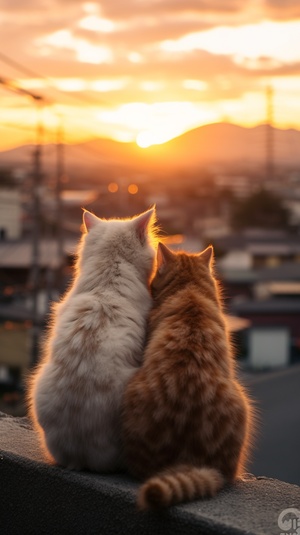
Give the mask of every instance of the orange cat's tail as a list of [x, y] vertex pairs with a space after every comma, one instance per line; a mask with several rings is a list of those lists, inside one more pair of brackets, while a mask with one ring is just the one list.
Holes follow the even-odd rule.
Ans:
[[217, 469], [206, 467], [198, 467], [186, 465], [178, 465], [176, 467], [166, 470], [147, 480], [139, 490], [137, 502], [139, 509], [143, 510], [156, 509], [161, 509], [176, 504], [187, 501], [192, 501], [201, 498], [214, 496], [225, 484], [225, 479]]

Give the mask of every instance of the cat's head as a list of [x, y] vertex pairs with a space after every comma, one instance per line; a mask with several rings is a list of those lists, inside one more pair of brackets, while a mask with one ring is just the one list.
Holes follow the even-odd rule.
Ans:
[[160, 297], [164, 298], [169, 294], [171, 294], [192, 284], [197, 287], [200, 291], [210, 295], [212, 297], [216, 296], [216, 282], [214, 278], [212, 270], [213, 258], [213, 247], [209, 246], [203, 251], [197, 254], [191, 254], [183, 252], [174, 252], [160, 242], [158, 245], [157, 256], [157, 270], [155, 275], [151, 284], [151, 291], [154, 299], [160, 300]]
[[155, 206], [149, 210], [132, 218], [124, 219], [101, 219], [88, 211], [84, 211], [83, 216], [84, 232], [80, 254], [81, 258], [81, 268], [88, 264], [93, 263], [94, 270], [101, 269], [103, 263], [111, 263], [123, 261], [134, 266], [140, 274], [148, 279], [152, 271], [155, 255], [155, 233], [154, 226], [156, 219]]

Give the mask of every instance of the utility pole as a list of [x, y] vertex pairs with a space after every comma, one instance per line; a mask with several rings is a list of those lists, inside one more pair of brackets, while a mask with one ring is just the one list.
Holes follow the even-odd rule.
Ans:
[[41, 105], [45, 104], [45, 99], [41, 96], [28, 90], [24, 89], [14, 82], [0, 76], [0, 85], [2, 85], [8, 90], [31, 98], [35, 103], [37, 107], [36, 144], [33, 154], [32, 187], [32, 208], [33, 218], [32, 241], [32, 249], [31, 266], [29, 278], [29, 284], [31, 292], [31, 307], [32, 329], [31, 362], [32, 367], [38, 362], [39, 338], [40, 327], [39, 322], [38, 299], [40, 285], [40, 226], [41, 206], [40, 199], [42, 178], [41, 163], [41, 146], [43, 138], [43, 125], [41, 115]]
[[273, 89], [270, 85], [266, 89], [266, 105], [267, 109], [266, 137], [266, 181], [272, 183], [274, 179], [274, 142], [273, 117], [274, 113], [273, 104]]
[[57, 155], [56, 164], [56, 186], [55, 190], [56, 194], [56, 239], [57, 245], [58, 267], [58, 272], [57, 283], [59, 292], [61, 292], [63, 288], [63, 279], [64, 257], [63, 230], [63, 213], [62, 190], [63, 179], [65, 171], [64, 146], [64, 131], [61, 117], [58, 124], [57, 132], [56, 155]]
[[40, 287], [40, 234], [41, 212], [41, 201], [40, 197], [41, 193], [42, 174], [41, 167], [41, 145], [43, 137], [43, 125], [41, 117], [41, 110], [40, 106], [42, 102], [42, 98], [33, 98], [37, 101], [38, 111], [36, 145], [33, 154], [32, 192], [33, 212], [32, 247], [32, 255], [30, 279], [32, 306], [32, 336], [31, 359], [31, 366], [33, 366], [38, 362], [39, 340], [39, 333], [40, 331], [39, 320], [38, 299]]

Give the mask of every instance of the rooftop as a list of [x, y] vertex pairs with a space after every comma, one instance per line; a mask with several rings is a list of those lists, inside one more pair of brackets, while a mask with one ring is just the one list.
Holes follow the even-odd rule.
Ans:
[[230, 306], [231, 312], [236, 314], [251, 313], [278, 314], [300, 314], [300, 298], [271, 298], [269, 299], [264, 299], [258, 300], [246, 299], [236, 300], [232, 302]]
[[274, 251], [279, 253], [286, 254], [300, 251], [299, 237], [290, 234], [283, 231], [254, 229], [248, 231], [232, 233], [227, 236], [223, 236], [214, 240], [215, 245], [222, 251], [241, 250], [248, 250], [249, 252], [260, 254], [258, 253], [264, 254], [264, 247], [267, 247], [268, 254]]

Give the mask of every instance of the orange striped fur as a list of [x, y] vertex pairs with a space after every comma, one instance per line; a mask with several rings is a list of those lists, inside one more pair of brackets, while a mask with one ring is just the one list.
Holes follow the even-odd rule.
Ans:
[[212, 247], [197, 255], [172, 252], [159, 243], [156, 275], [152, 282], [152, 292], [154, 304], [149, 320], [149, 330], [143, 365], [128, 383], [125, 394], [123, 412], [123, 437], [127, 466], [131, 474], [145, 481], [138, 494], [138, 506], [142, 509], [160, 508], [199, 498], [214, 496], [226, 483], [231, 483], [243, 472], [249, 448], [249, 438], [253, 433], [253, 410], [247, 395], [237, 380], [232, 350], [226, 327], [218, 285], [212, 273]]

